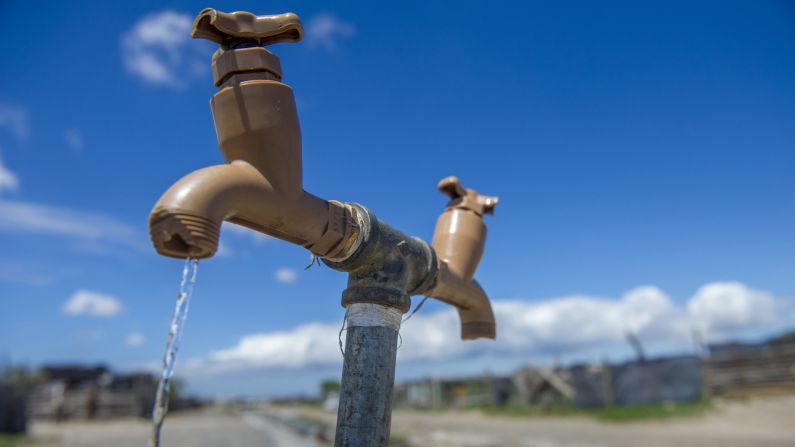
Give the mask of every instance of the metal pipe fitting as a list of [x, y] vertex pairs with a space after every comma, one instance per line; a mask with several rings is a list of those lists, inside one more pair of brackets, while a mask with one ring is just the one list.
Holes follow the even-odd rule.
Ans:
[[358, 204], [349, 204], [354, 212], [360, 236], [360, 240], [352, 252], [343, 260], [337, 261], [323, 258], [323, 262], [333, 269], [349, 273], [348, 286], [342, 295], [342, 306], [346, 307], [353, 303], [373, 303], [393, 306], [405, 313], [410, 306], [410, 296], [425, 293], [433, 285], [438, 265], [434, 250], [424, 241], [415, 237], [410, 237], [378, 219], [373, 212]]

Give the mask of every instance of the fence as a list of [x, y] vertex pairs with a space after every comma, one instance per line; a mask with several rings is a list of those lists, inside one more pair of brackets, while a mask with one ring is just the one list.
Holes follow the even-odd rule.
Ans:
[[795, 342], [774, 342], [754, 345], [734, 343], [710, 347], [710, 357], [705, 365], [705, 373], [707, 382], [712, 393], [725, 396], [766, 393], [779, 393], [783, 391], [795, 392]]

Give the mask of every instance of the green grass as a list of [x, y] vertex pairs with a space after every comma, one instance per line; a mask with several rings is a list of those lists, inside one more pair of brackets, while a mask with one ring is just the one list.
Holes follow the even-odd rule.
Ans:
[[388, 442], [389, 447], [407, 447], [410, 445], [406, 439], [398, 436], [392, 435], [390, 437], [389, 444]]
[[34, 443], [33, 439], [25, 435], [0, 434], [0, 447], [8, 447], [23, 446], [30, 445]]
[[675, 417], [684, 417], [701, 415], [711, 408], [710, 403], [706, 400], [687, 403], [670, 403], [628, 406], [614, 406], [603, 408], [580, 409], [568, 404], [560, 404], [544, 408], [512, 406], [500, 407], [490, 407], [482, 408], [485, 414], [497, 416], [530, 417], [537, 416], [578, 416], [591, 417], [601, 420], [615, 422], [625, 422], [652, 419], [661, 419]]

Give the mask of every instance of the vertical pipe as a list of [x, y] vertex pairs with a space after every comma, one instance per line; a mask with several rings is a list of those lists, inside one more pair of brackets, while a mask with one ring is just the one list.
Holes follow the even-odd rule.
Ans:
[[402, 312], [394, 307], [368, 303], [354, 303], [347, 306], [346, 316], [348, 325], [335, 438], [335, 447], [384, 447], [388, 445], [390, 434], [392, 396], [393, 392], [398, 332], [400, 325]]

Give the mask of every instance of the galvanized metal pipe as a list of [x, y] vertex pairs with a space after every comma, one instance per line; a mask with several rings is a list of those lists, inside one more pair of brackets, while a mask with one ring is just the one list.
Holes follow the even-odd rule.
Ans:
[[402, 311], [392, 306], [369, 303], [353, 303], [347, 306], [346, 319], [348, 324], [334, 447], [385, 447], [389, 444], [391, 420], [391, 409], [394, 381], [398, 333], [402, 316]]

